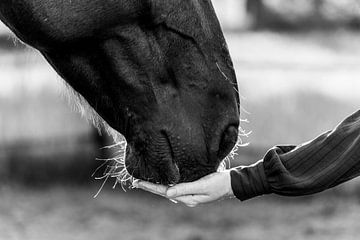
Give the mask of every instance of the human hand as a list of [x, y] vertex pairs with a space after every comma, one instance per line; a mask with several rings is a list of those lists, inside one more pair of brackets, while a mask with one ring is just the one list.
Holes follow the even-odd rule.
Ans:
[[159, 195], [166, 197], [173, 201], [177, 202], [181, 202], [190, 207], [194, 207], [200, 204], [213, 202], [227, 198], [235, 197], [234, 196], [231, 186], [231, 182], [230, 171], [225, 171], [221, 172], [217, 172], [206, 176], [196, 181], [188, 183], [181, 183], [171, 187], [166, 186], [143, 181], [139, 181], [134, 184], [134, 186], [153, 193]]

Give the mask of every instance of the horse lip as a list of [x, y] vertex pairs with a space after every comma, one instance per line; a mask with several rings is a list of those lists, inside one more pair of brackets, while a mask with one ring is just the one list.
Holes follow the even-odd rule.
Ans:
[[[124, 162], [124, 166], [126, 169], [128, 173], [128, 174], [137, 179], [141, 176], [140, 175], [138, 176], [137, 177], [139, 169], [138, 168], [134, 168], [131, 164], [133, 163], [129, 163], [129, 161], [134, 160], [135, 157], [133, 151], [132, 147], [128, 144], [126, 148], [126, 153]], [[131, 172], [130, 170], [131, 168]]]
[[173, 181], [169, 179], [170, 180], [168, 185], [170, 185], [178, 183], [180, 180], [181, 179], [180, 170], [177, 164], [175, 162], [173, 163], [175, 172]]
[[162, 130], [161, 133], [164, 139], [166, 140], [168, 148], [169, 148], [169, 150], [172, 162], [177, 166], [177, 163], [175, 159], [175, 155], [172, 145], [171, 140], [168, 133], [164, 130]]
[[176, 160], [174, 151], [172, 146], [171, 139], [169, 136], [169, 134], [164, 130], [162, 130], [161, 133], [164, 139], [166, 140], [167, 144], [171, 159], [169, 160], [171, 161], [169, 164], [169, 170], [172, 172], [169, 172], [168, 179], [169, 184], [171, 184], [178, 183], [180, 180], [180, 170], [178, 164]]

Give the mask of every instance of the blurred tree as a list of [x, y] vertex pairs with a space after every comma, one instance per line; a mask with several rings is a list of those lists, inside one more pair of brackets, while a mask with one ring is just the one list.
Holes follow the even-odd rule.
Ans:
[[321, 29], [329, 29], [342, 27], [360, 30], [360, 0], [345, 0], [341, 1], [335, 0], [275, 0], [245, 0], [246, 6], [246, 11], [251, 22], [251, 28], [256, 29], [292, 30]]
[[313, 0], [312, 3], [313, 14], [312, 18], [314, 26], [318, 27], [322, 27], [323, 26], [325, 22], [324, 19], [323, 10], [325, 3], [325, 1], [323, 0]]
[[319, 15], [322, 15], [322, 9], [324, 5], [324, 2], [326, 1], [322, 0], [314, 0], [313, 3], [313, 8], [315, 13]]
[[254, 29], [255, 28], [260, 28], [264, 27], [264, 23], [266, 22], [264, 19], [266, 8], [265, 10], [265, 6], [263, 0], [247, 0], [246, 3], [246, 10], [249, 15], [252, 19]]
[[251, 19], [252, 25], [251, 27], [254, 29], [261, 29], [266, 28], [282, 30], [288, 30], [293, 28], [292, 24], [287, 21], [280, 15], [277, 12], [270, 8], [268, 6], [264, 0], [246, 0], [246, 10], [248, 14]]

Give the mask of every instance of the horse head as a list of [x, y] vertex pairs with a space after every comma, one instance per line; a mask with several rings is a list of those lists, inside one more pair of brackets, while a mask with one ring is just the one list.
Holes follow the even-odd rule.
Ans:
[[237, 142], [239, 122], [239, 99], [235, 74], [223, 34], [210, 0], [85, 0], [69, 1], [5, 0], [0, 5], [0, 17], [20, 39], [39, 50], [64, 80], [89, 103], [92, 108], [114, 129], [125, 136], [127, 143], [126, 169], [133, 177], [165, 184], [192, 181], [217, 170], [221, 161], [226, 157]]

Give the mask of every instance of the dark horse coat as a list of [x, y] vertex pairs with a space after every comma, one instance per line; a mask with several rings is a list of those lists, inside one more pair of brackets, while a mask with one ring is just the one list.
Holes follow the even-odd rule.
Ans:
[[210, 0], [20, 0], [0, 0], [0, 18], [22, 41], [39, 50], [51, 65], [66, 82], [87, 101], [90, 105], [111, 127], [125, 136], [128, 143], [126, 165], [128, 172], [135, 177], [165, 184], [194, 180], [215, 171], [223, 159], [230, 151], [237, 141], [239, 121], [239, 101], [236, 78], [225, 40]]

